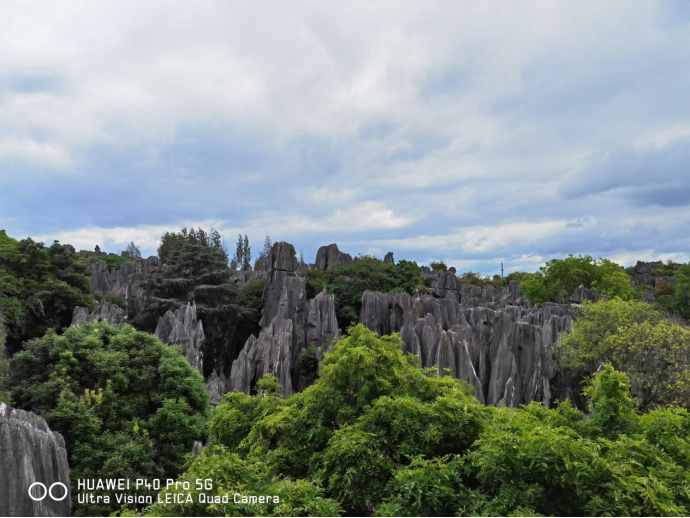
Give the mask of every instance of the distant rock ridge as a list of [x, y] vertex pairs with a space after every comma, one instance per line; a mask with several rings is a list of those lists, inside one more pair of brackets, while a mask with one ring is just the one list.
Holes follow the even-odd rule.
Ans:
[[[0, 401], [0, 460], [2, 467], [0, 471], [0, 486], [2, 493], [0, 500], [0, 516], [71, 516], [70, 474], [68, 460], [64, 439], [59, 433], [51, 431], [45, 420], [31, 412], [13, 408]], [[58, 498], [65, 497], [58, 501], [50, 497], [35, 501], [29, 497], [29, 489], [33, 483], [44, 484], [32, 488], [32, 494], [37, 497], [42, 496], [44, 491], [52, 488], [52, 494]]]
[[[539, 309], [522, 297], [516, 280], [500, 291], [491, 286], [480, 288], [459, 283], [454, 273], [446, 272], [435, 280], [428, 293], [406, 294], [390, 294], [367, 291], [363, 294], [360, 322], [370, 329], [382, 335], [398, 332], [404, 343], [404, 350], [419, 357], [424, 367], [436, 367], [440, 375], [446, 373], [455, 378], [464, 380], [475, 387], [477, 398], [486, 404], [514, 407], [534, 401], [550, 404], [558, 395], [552, 387], [559, 370], [553, 358], [554, 349], [562, 333], [568, 329], [571, 321], [570, 305], [546, 303]], [[598, 293], [580, 286], [570, 298], [575, 304], [585, 299], [598, 300]]]

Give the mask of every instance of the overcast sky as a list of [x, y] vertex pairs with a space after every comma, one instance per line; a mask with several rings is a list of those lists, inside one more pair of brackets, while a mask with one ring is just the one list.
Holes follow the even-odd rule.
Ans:
[[218, 228], [232, 245], [238, 232], [247, 234], [257, 252], [265, 236], [291, 242], [312, 262], [318, 246], [336, 241], [343, 251], [383, 256], [386, 252], [422, 263], [442, 259], [459, 268], [492, 275], [501, 269], [534, 271], [543, 261], [571, 253], [607, 257], [628, 265], [639, 259], [690, 260], [690, 1], [653, 1], [389, 2], [209, 1], [60, 1], [0, 0], [0, 226], [13, 236], [70, 243], [79, 249], [123, 250], [130, 239], [152, 254], [163, 231], [193, 225]]

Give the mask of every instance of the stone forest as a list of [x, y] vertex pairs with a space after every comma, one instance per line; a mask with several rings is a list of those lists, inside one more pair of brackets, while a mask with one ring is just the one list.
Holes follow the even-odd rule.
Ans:
[[[187, 229], [162, 235], [158, 256], [143, 258], [134, 242], [125, 252], [78, 251], [68, 244], [16, 240], [0, 230], [0, 464], [0, 516], [138, 515], [193, 516], [482, 515], [688, 515], [690, 505], [690, 265], [642, 261], [627, 269], [609, 260], [575, 255], [548, 261], [537, 271], [485, 277], [438, 262], [425, 266], [387, 254], [382, 258], [344, 253], [336, 244], [322, 246], [311, 264], [288, 242], [267, 240], [252, 265], [247, 236], [238, 238], [237, 252], [231, 257], [216, 230]], [[122, 489], [92, 482], [102, 480], [130, 481], [124, 498]]]

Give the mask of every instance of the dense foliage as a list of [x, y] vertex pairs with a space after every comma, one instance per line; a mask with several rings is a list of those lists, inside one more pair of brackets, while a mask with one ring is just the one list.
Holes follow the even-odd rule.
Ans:
[[233, 273], [228, 265], [228, 258], [222, 246], [222, 238], [216, 231], [206, 232], [202, 229], [188, 231], [183, 229], [179, 234], [163, 234], [162, 241], [167, 259], [160, 269], [148, 276], [143, 284], [147, 294], [146, 304], [143, 310], [133, 321], [134, 325], [145, 331], [154, 332], [159, 317], [169, 310], [173, 310], [192, 301], [196, 303], [198, 317], [203, 323], [205, 335], [204, 362], [204, 375], [209, 375], [218, 364], [229, 365], [239, 353], [238, 349], [244, 342], [238, 339], [237, 330], [240, 325], [240, 333], [245, 339], [255, 330], [258, 321], [256, 296], [257, 286], [253, 285], [245, 290], [242, 298], [236, 282], [231, 279]]
[[390, 292], [407, 293], [411, 294], [418, 290], [425, 290], [434, 278], [422, 276], [420, 267], [414, 262], [402, 260], [394, 264], [386, 264], [381, 260], [368, 256], [364, 256], [351, 266], [331, 268], [324, 271], [318, 270], [305, 271], [304, 276], [306, 280], [308, 297], [312, 298], [325, 287], [329, 293], [335, 294], [336, 314], [339, 326], [343, 329], [358, 321], [361, 304], [362, 294], [366, 291]]
[[[15, 405], [43, 416], [52, 429], [63, 434], [68, 449], [73, 485], [78, 479], [121, 478], [129, 479], [170, 477], [178, 474], [195, 440], [202, 438], [209, 412], [209, 403], [202, 376], [187, 363], [179, 348], [164, 345], [155, 336], [140, 332], [129, 326], [117, 327], [101, 323], [68, 328], [61, 337], [51, 330], [42, 338], [27, 342], [24, 350], [16, 354], [10, 362], [8, 385]], [[76, 507], [77, 515], [106, 515], [119, 507], [112, 498], [111, 505], [84, 505]]]
[[161, 237], [161, 242], [158, 248], [158, 254], [161, 264], [167, 264], [174, 254], [177, 249], [184, 243], [196, 245], [202, 245], [206, 247], [211, 248], [223, 254], [227, 263], [228, 256], [223, 238], [219, 232], [213, 229], [208, 232], [201, 228], [196, 229], [192, 228], [190, 229], [184, 228], [178, 232], [172, 232], [166, 231]]
[[520, 286], [527, 299], [538, 305], [548, 301], [555, 302], [566, 302], [568, 297], [581, 285], [587, 288], [596, 288], [601, 293], [611, 298], [618, 297], [624, 300], [630, 300], [636, 296], [635, 290], [631, 287], [629, 274], [620, 266], [606, 259], [595, 260], [590, 256], [577, 256], [570, 255], [564, 259], [554, 259], [549, 261], [534, 274], [524, 276]]
[[569, 333], [564, 335], [557, 348], [557, 358], [562, 367], [582, 375], [596, 371], [602, 363], [610, 363], [618, 370], [627, 372], [644, 409], [662, 404], [676, 404], [690, 408], [690, 329], [669, 319], [651, 304], [640, 301], [623, 301], [618, 298], [591, 303], [586, 303], [580, 308]]
[[25, 340], [42, 336], [49, 328], [60, 329], [70, 324], [74, 307], [79, 306], [95, 308], [96, 302], [92, 294], [90, 279], [85, 275], [86, 267], [71, 250], [56, 242], [47, 247], [28, 238], [20, 241], [10, 238], [4, 231], [0, 230], [0, 291], [3, 297], [3, 318], [6, 331], [6, 344], [11, 353], [18, 351]]
[[676, 282], [675, 286], [666, 285], [668, 289], [663, 291], [664, 281], [657, 281], [657, 283], [662, 285], [662, 290], [657, 289], [656, 295], [660, 304], [668, 310], [679, 315], [690, 321], [690, 264], [681, 267], [680, 269], [671, 271]]
[[[379, 337], [358, 325], [322, 360], [320, 377], [312, 387], [287, 399], [279, 399], [276, 379], [262, 379], [257, 396], [234, 393], [225, 396], [208, 426], [214, 440], [190, 465], [182, 480], [213, 479], [213, 496], [229, 495], [230, 503], [200, 504], [195, 490], [192, 504], [156, 504], [150, 511], [157, 515], [402, 515], [419, 516], [492, 515], [687, 515], [690, 507], [690, 417], [685, 410], [669, 408], [640, 415], [635, 408], [627, 377], [608, 366], [594, 376], [587, 390], [591, 409], [588, 417], [565, 403], [551, 410], [535, 403], [519, 409], [482, 406], [465, 383], [420, 368], [415, 357], [403, 354], [398, 337]], [[240, 505], [233, 503], [233, 493], [279, 495], [280, 504]], [[172, 487], [163, 494], [179, 491]]]

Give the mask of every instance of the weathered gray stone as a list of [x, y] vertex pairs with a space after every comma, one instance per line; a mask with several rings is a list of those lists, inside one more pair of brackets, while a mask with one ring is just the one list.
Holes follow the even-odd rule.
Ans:
[[337, 244], [334, 243], [329, 245], [320, 247], [317, 253], [315, 265], [317, 269], [324, 270], [331, 268], [346, 266], [349, 266], [353, 264], [353, 260], [351, 255], [341, 252], [338, 248]]
[[419, 357], [424, 367], [435, 367], [440, 374], [448, 374], [475, 386], [478, 399], [486, 404], [516, 406], [533, 401], [542, 401], [548, 404], [552, 398], [551, 381], [557, 372], [553, 358], [553, 349], [561, 334], [569, 326], [570, 318], [567, 306], [546, 303], [541, 310], [527, 304], [515, 305], [510, 301], [523, 301], [514, 285], [499, 293], [495, 289], [461, 286], [453, 282], [454, 274], [439, 277], [439, 282], [428, 293], [415, 296], [369, 292], [363, 294], [360, 321], [370, 329], [382, 335], [399, 332], [404, 344], [404, 350]]
[[98, 307], [94, 310], [90, 312], [88, 308], [82, 307], [75, 307], [71, 324], [79, 326], [87, 322], [98, 322], [105, 321], [111, 324], [116, 325], [124, 323], [126, 319], [126, 315], [125, 310], [113, 303], [100, 299]]
[[206, 381], [206, 389], [209, 394], [211, 404], [216, 405], [220, 404], [223, 395], [229, 391], [229, 382], [222, 372], [213, 371]]
[[197, 319], [197, 309], [195, 303], [190, 303], [180, 307], [175, 312], [168, 310], [163, 316], [159, 318], [155, 333], [156, 336], [166, 343], [180, 345], [182, 348], [184, 356], [193, 367], [203, 374], [203, 349], [205, 338], [202, 321]]
[[286, 396], [298, 389], [300, 353], [310, 345], [323, 346], [339, 336], [335, 311], [335, 299], [324, 290], [309, 302], [306, 298], [306, 280], [297, 275], [294, 247], [288, 243], [280, 242], [274, 244], [268, 258], [271, 268], [268, 273], [264, 293], [264, 305], [259, 336], [251, 336], [232, 364], [228, 381], [226, 383], [219, 374], [213, 379], [212, 391], [230, 390], [251, 393], [259, 379], [266, 373], [276, 376], [280, 382], [282, 395]]
[[265, 281], [267, 277], [269, 272], [265, 270], [253, 270], [241, 271], [241, 270], [233, 273], [231, 279], [237, 282], [238, 286], [242, 287], [251, 282], [260, 281], [262, 280]]
[[[0, 516], [71, 516], [70, 474], [64, 439], [59, 433], [51, 431], [45, 420], [32, 413], [10, 407], [0, 401], [0, 463], [2, 467], [0, 471]], [[67, 492], [65, 498], [57, 501], [49, 496], [38, 501], [29, 498], [29, 487], [36, 482], [44, 484], [47, 489], [52, 488], [53, 496], [60, 498]], [[32, 488], [32, 494], [36, 497], [42, 497], [44, 490], [41, 486]]]
[[313, 299], [308, 302], [307, 328], [307, 345], [321, 345], [334, 338], [339, 332], [335, 308], [335, 303], [333, 295], [328, 294], [325, 288]]
[[601, 296], [595, 288], [590, 289], [586, 288], [581, 284], [573, 293], [569, 298], [570, 302], [579, 304], [585, 300], [589, 300], [595, 302], [601, 299]]
[[383, 260], [384, 264], [395, 264], [395, 262], [393, 252], [388, 252], [385, 256]]

